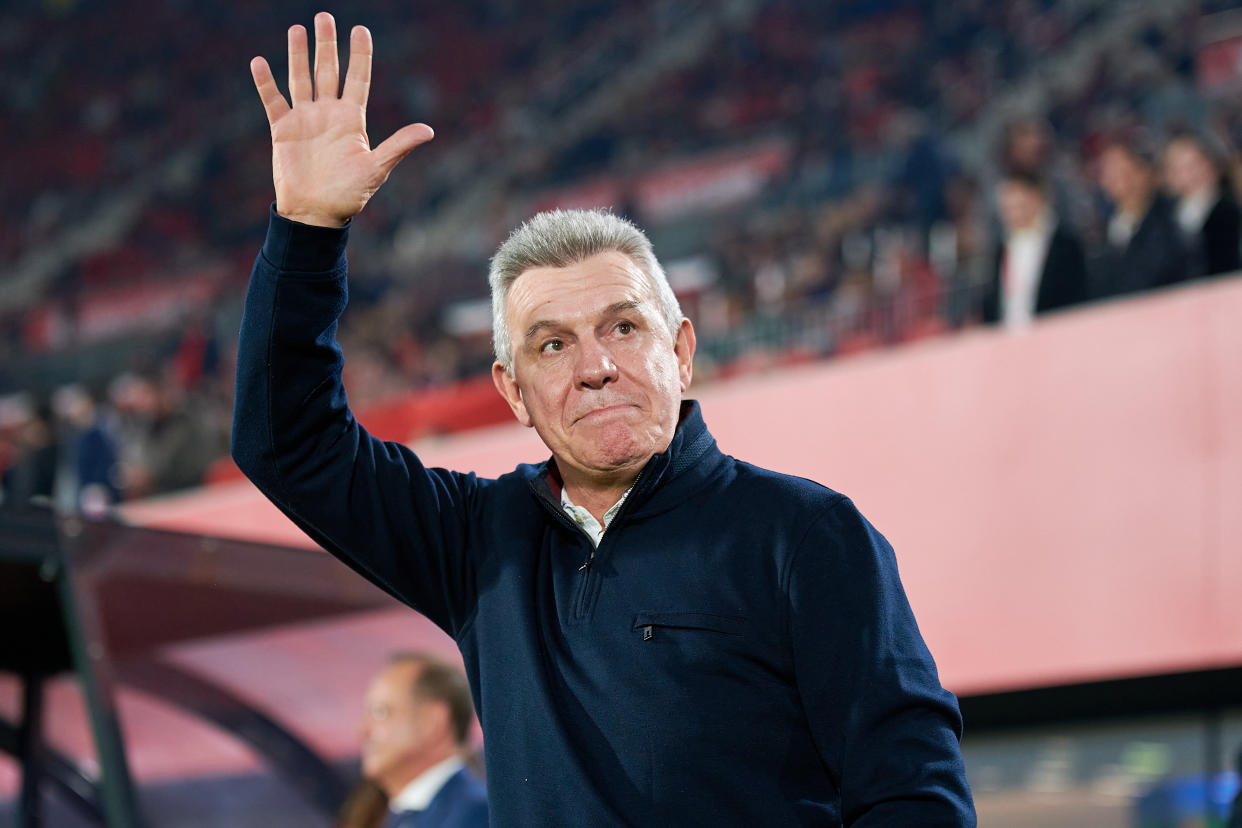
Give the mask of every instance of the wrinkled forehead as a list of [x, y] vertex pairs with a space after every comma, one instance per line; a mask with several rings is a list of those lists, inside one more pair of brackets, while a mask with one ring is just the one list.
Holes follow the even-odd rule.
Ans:
[[506, 314], [515, 335], [520, 335], [519, 327], [538, 319], [589, 317], [621, 302], [635, 303], [654, 312], [657, 302], [654, 287], [645, 272], [628, 256], [618, 251], [607, 251], [589, 257], [564, 267], [530, 267], [514, 280], [506, 297]]

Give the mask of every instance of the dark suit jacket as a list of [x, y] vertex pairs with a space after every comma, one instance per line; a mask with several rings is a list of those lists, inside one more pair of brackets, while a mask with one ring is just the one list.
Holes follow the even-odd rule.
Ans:
[[[1072, 232], [1058, 224], [1051, 237], [1041, 272], [1035, 307], [1036, 315], [1082, 303], [1089, 298], [1086, 260], [1082, 244]], [[994, 251], [992, 277], [982, 304], [983, 321], [987, 323], [999, 323], [1003, 315], [1003, 285], [1004, 245], [1000, 244]]]
[[1183, 281], [1190, 277], [1189, 264], [1180, 229], [1175, 220], [1171, 203], [1164, 196], [1157, 196], [1126, 246], [1119, 249], [1108, 244], [1093, 268], [1093, 298], [1112, 297], [1154, 289]]
[[485, 788], [482, 782], [464, 768], [449, 778], [422, 812], [404, 812], [396, 814], [386, 822], [385, 828], [488, 828], [488, 808]]
[[1217, 201], [1206, 218], [1203, 226], [1191, 245], [1192, 261], [1190, 269], [1192, 276], [1204, 276], [1234, 272], [1242, 268], [1242, 257], [1240, 253], [1242, 226], [1242, 211], [1230, 195], [1224, 195]]

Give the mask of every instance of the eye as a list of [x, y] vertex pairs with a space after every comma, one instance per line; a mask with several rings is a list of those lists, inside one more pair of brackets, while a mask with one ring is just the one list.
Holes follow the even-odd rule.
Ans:
[[543, 344], [540, 348], [541, 352], [558, 352], [562, 350], [564, 346], [562, 341], [558, 339], [550, 339]]
[[615, 329], [620, 335], [627, 335], [633, 332], [634, 328], [633, 324], [627, 321], [623, 321], [618, 323]]

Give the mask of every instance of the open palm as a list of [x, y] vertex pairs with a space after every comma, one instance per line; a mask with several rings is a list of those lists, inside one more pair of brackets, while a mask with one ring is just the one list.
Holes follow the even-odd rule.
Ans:
[[388, 177], [395, 165], [416, 146], [433, 138], [433, 131], [423, 123], [406, 125], [372, 150], [366, 132], [366, 107], [370, 84], [373, 48], [371, 34], [367, 28], [357, 25], [351, 32], [348, 68], [343, 91], [340, 87], [335, 21], [331, 15], [321, 11], [313, 20], [316, 39], [314, 82], [310, 71], [306, 28], [296, 24], [288, 32], [289, 101], [279, 91], [267, 60], [258, 56], [251, 61], [251, 71], [271, 128], [277, 212], [289, 219], [321, 226], [341, 226], [360, 211]]

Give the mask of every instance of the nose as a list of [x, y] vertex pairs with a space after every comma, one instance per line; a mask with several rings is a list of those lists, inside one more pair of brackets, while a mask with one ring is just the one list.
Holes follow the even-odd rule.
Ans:
[[592, 338], [585, 338], [578, 349], [575, 367], [575, 380], [581, 387], [595, 389], [603, 388], [607, 383], [616, 381], [618, 374], [618, 369], [610, 353], [604, 344]]

